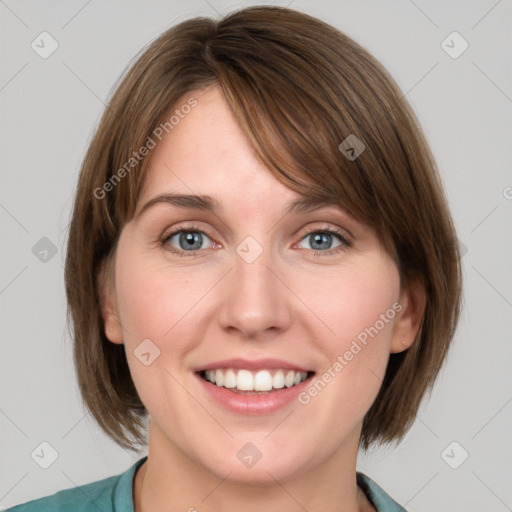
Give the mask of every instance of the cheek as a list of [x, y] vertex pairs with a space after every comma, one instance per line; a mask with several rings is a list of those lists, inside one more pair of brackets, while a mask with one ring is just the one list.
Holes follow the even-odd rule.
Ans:
[[191, 337], [190, 323], [194, 316], [194, 306], [205, 289], [201, 278], [190, 279], [189, 273], [182, 271], [173, 271], [163, 260], [158, 261], [148, 257], [142, 251], [138, 253], [125, 251], [117, 263], [116, 272], [116, 291], [119, 314], [123, 326], [125, 348], [131, 375], [141, 399], [150, 413], [169, 418], [169, 428], [173, 428], [174, 415], [170, 404], [179, 403], [184, 398], [175, 380], [182, 381], [179, 365], [184, 353], [189, 350], [197, 336]]
[[[116, 288], [119, 313], [124, 329], [124, 341], [128, 363], [133, 380], [143, 402], [151, 413], [166, 414], [167, 404], [180, 402], [184, 397], [175, 381], [182, 382], [188, 369], [183, 363], [189, 353], [199, 345], [204, 338], [204, 330], [209, 323], [210, 312], [204, 310], [204, 296], [214, 283], [218, 281], [217, 272], [202, 266], [174, 268], [163, 258], [155, 258], [143, 252], [129, 251], [125, 250], [116, 266]], [[148, 354], [145, 361], [141, 354]]]
[[143, 256], [127, 258], [119, 262], [116, 285], [120, 316], [128, 333], [128, 340], [131, 345], [146, 338], [153, 339], [159, 343], [163, 343], [170, 339], [175, 339], [178, 344], [181, 338], [174, 336], [184, 325], [189, 323], [193, 317], [193, 310], [203, 294], [210, 279], [206, 273], [197, 267], [193, 272], [193, 278], [190, 277], [191, 271], [186, 269], [174, 270], [161, 261], [156, 262]]
[[389, 343], [396, 314], [396, 303], [400, 294], [399, 276], [395, 265], [388, 258], [371, 254], [367, 258], [322, 278], [309, 277], [301, 292], [307, 299], [312, 311], [323, 323], [323, 329], [329, 335], [317, 338], [322, 341], [329, 354], [339, 354], [341, 350], [348, 350], [353, 339], [358, 339], [362, 342], [370, 340], [378, 340], [367, 352], [374, 350], [389, 352]]
[[[298, 400], [305, 405], [310, 404], [315, 410], [315, 415], [329, 414], [342, 418], [350, 417], [356, 420], [362, 418], [373, 402], [381, 386], [390, 353], [390, 346], [397, 309], [400, 289], [398, 272], [395, 265], [386, 258], [371, 257], [359, 265], [344, 269], [321, 281], [312, 279], [309, 283], [311, 308], [321, 319], [313, 338], [324, 355], [322, 371], [318, 373], [312, 384]], [[330, 403], [331, 407], [325, 407], [325, 403]]]

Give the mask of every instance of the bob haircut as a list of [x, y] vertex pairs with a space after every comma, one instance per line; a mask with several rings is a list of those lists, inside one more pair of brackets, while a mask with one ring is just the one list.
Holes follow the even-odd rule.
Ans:
[[[396, 83], [379, 62], [354, 41], [331, 26], [315, 18], [287, 8], [258, 6], [236, 11], [219, 20], [201, 17], [184, 21], [163, 33], [142, 52], [114, 91], [85, 156], [79, 176], [70, 227], [65, 267], [65, 281], [71, 334], [74, 340], [74, 358], [81, 397], [102, 429], [119, 445], [131, 449], [146, 442], [144, 419], [148, 416], [131, 379], [124, 346], [109, 342], [105, 335], [101, 307], [103, 271], [112, 280], [112, 263], [121, 229], [133, 216], [154, 145], [162, 132], [173, 129], [173, 114], [189, 112], [192, 92], [217, 83], [223, 92], [234, 115], [261, 162], [281, 182], [299, 194], [336, 203], [360, 221], [374, 229], [385, 250], [395, 259], [402, 287], [418, 281], [425, 287], [427, 300], [418, 335], [408, 350], [391, 354], [380, 392], [364, 419], [360, 444], [365, 450], [373, 443], [399, 442], [411, 426], [424, 393], [430, 390], [445, 358], [460, 313], [461, 281], [459, 246], [436, 164], [414, 113]], [[355, 158], [343, 150], [343, 143], [351, 134], [364, 144], [364, 150]]]

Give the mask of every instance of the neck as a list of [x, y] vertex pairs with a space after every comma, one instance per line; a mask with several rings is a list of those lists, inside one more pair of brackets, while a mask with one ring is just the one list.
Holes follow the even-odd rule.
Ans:
[[219, 476], [185, 455], [179, 448], [168, 441], [160, 430], [150, 423], [148, 459], [136, 473], [133, 492], [135, 512], [217, 512], [221, 510], [243, 510], [247, 512], [258, 512], [262, 510], [285, 512], [295, 512], [300, 509], [321, 512], [364, 512], [374, 510], [356, 483], [357, 436], [355, 444], [348, 442], [323, 463], [305, 472], [300, 470], [279, 480], [273, 476], [271, 470], [267, 471], [268, 479], [255, 483], [233, 480], [229, 474]]

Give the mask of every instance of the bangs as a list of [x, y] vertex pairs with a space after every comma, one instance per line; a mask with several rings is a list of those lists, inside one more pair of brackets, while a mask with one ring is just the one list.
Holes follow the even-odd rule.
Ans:
[[[361, 69], [370, 66], [380, 69], [380, 64], [345, 36], [303, 32], [295, 35], [292, 48], [287, 30], [294, 30], [292, 19], [280, 20], [283, 28], [278, 32], [269, 20], [255, 20], [253, 29], [248, 22], [241, 28], [234, 15], [220, 22], [216, 32], [184, 66], [183, 60], [166, 79], [174, 84], [173, 89], [160, 88], [159, 117], [154, 117], [147, 133], [140, 134], [139, 139], [146, 137], [195, 91], [217, 84], [221, 87], [235, 117], [261, 163], [285, 185], [299, 194], [338, 205], [354, 218], [374, 229], [382, 245], [391, 255], [395, 255], [389, 212], [399, 209], [399, 198], [408, 192], [403, 170], [407, 166], [401, 142], [396, 135], [389, 112], [389, 95], [395, 96], [397, 88], [389, 87], [384, 76], [379, 87], [372, 87]], [[132, 191], [122, 196], [131, 200], [127, 205], [121, 197], [118, 205], [124, 213], [121, 225], [133, 216], [150, 159], [146, 159], [126, 184]], [[351, 158], [350, 145], [360, 144], [360, 153]], [[180, 76], [196, 77], [192, 82], [183, 84]], [[403, 192], [395, 188], [399, 176]], [[332, 64], [333, 51], [338, 61], [337, 67]], [[323, 49], [312, 54], [312, 46]], [[384, 146], [388, 150], [386, 155], [380, 154]], [[396, 171], [387, 165], [391, 159]], [[126, 139], [119, 144], [126, 148]], [[394, 204], [385, 199], [394, 197]], [[198, 61], [204, 62], [198, 71]], [[388, 95], [388, 103], [382, 98]]]

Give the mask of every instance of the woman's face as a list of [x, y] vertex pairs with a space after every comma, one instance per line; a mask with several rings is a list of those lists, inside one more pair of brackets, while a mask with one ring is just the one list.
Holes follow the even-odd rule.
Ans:
[[[249, 482], [282, 479], [349, 455], [355, 457], [363, 418], [378, 394], [390, 352], [406, 349], [414, 336], [408, 316], [408, 297], [401, 294], [398, 271], [392, 259], [384, 252], [374, 232], [331, 204], [304, 212], [289, 206], [302, 197], [279, 182], [256, 158], [220, 91], [216, 86], [189, 94], [198, 101], [152, 152], [151, 164], [134, 218], [122, 229], [115, 259], [115, 286], [105, 303], [106, 334], [113, 342], [125, 344], [130, 370], [139, 395], [150, 414], [150, 446], [162, 453], [173, 453], [220, 477]], [[178, 199], [171, 196], [193, 196]]]

